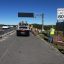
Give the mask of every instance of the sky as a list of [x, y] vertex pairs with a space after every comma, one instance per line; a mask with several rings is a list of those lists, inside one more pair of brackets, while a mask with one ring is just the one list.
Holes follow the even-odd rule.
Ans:
[[[45, 22], [43, 22], [45, 25], [56, 24], [57, 20], [57, 8], [64, 8], [64, 0], [0, 0], [0, 24], [11, 24], [12, 25], [17, 24], [21, 21], [23, 20], [28, 22], [29, 23], [34, 23], [41, 24], [42, 23], [42, 19], [41, 14], [45, 14], [44, 15], [43, 21]], [[34, 13], [34, 18], [30, 18], [18, 17], [18, 12], [29, 12]]]

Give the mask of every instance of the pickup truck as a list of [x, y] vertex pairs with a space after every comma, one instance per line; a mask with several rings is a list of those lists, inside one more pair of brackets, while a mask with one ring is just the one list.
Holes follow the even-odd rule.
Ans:
[[16, 31], [17, 36], [25, 35], [28, 36], [30, 35], [30, 31], [29, 26], [25, 25], [21, 25], [20, 27], [19, 25]]

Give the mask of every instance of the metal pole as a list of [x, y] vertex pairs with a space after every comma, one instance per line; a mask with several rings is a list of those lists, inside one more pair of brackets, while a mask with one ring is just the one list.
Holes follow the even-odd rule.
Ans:
[[44, 23], [44, 14], [42, 14], [42, 32], [44, 27], [43, 21]]

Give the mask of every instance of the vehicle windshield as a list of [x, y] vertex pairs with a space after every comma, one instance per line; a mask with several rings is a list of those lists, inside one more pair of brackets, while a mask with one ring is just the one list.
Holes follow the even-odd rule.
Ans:
[[21, 29], [27, 29], [27, 27], [18, 27]]

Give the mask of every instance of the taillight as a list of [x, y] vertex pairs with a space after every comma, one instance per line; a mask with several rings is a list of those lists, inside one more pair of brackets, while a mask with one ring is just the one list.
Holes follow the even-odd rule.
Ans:
[[19, 30], [20, 32], [24, 32], [26, 30]]

